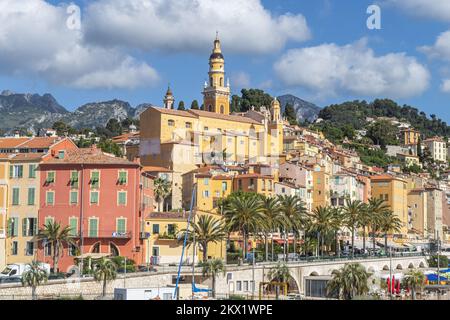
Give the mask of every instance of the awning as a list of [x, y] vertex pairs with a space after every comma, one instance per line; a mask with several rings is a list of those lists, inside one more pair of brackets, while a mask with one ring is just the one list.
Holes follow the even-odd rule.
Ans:
[[431, 275], [427, 275], [427, 280], [429, 281], [445, 281], [449, 279], [446, 276], [442, 275], [439, 276], [439, 280], [438, 279], [438, 275], [436, 274], [429, 274]]
[[98, 259], [103, 257], [107, 257], [111, 255], [110, 253], [85, 253], [85, 254], [78, 256], [75, 258], [81, 259], [81, 258], [85, 259], [89, 258], [94, 259]]

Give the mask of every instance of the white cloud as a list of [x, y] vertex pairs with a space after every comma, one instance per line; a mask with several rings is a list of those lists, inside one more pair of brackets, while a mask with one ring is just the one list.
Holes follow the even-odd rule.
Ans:
[[282, 49], [287, 41], [304, 41], [310, 37], [310, 32], [305, 18], [300, 14], [294, 15], [289, 13], [275, 17], [262, 5], [260, 0], [229, 0], [225, 1], [209, 0], [98, 0], [88, 5], [85, 18], [86, 37], [88, 41], [113, 46], [125, 46], [142, 49], [146, 51], [157, 50], [183, 52], [205, 50], [210, 49], [216, 30], [219, 31], [226, 52], [251, 53], [266, 53]]
[[385, 0], [385, 3], [389, 5], [393, 5], [413, 15], [446, 21], [450, 21], [450, 1], [446, 0]]
[[289, 86], [306, 88], [314, 92], [320, 92], [321, 97], [348, 94], [363, 96], [385, 96], [395, 98], [404, 98], [419, 95], [429, 87], [430, 74], [426, 67], [417, 62], [416, 58], [408, 56], [404, 53], [392, 53], [381, 56], [376, 56], [372, 49], [368, 48], [366, 38], [356, 43], [342, 46], [331, 43], [313, 47], [290, 50], [278, 60], [274, 66], [277, 75], [285, 84]]
[[249, 87], [251, 82], [250, 80], [250, 76], [248, 73], [241, 71], [242, 72], [233, 73], [231, 76], [231, 86], [235, 88], [247, 88]]
[[154, 69], [145, 63], [137, 61], [133, 58], [120, 50], [115, 48], [104, 48], [84, 42], [82, 31], [70, 30], [66, 24], [67, 17], [66, 7], [60, 6], [54, 6], [44, 0], [1, 0], [0, 5], [0, 73], [6, 74], [27, 75], [33, 74], [51, 82], [68, 86], [87, 88], [131, 88], [152, 84], [158, 80], [158, 74]]
[[442, 59], [440, 60], [450, 61], [450, 30], [445, 32], [444, 32], [439, 35], [434, 45], [430, 46], [424, 46], [418, 49], [421, 51], [425, 53], [431, 58]]
[[441, 86], [441, 90], [446, 93], [450, 93], [450, 79], [444, 79]]

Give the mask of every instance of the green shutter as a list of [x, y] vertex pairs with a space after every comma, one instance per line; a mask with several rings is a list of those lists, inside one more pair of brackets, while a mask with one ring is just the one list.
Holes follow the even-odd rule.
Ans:
[[20, 218], [15, 217], [14, 219], [13, 217], [13, 232], [12, 236], [16, 237], [17, 236], [18, 236], [19, 219]]
[[29, 178], [36, 178], [36, 165], [32, 164], [30, 165], [29, 166]]
[[70, 235], [75, 236], [78, 234], [77, 225], [77, 218], [70, 218], [69, 222], [71, 230], [70, 233]]
[[77, 188], [78, 186], [78, 172], [76, 171], [72, 171], [71, 174], [71, 183], [72, 187]]
[[38, 233], [38, 219], [36, 218], [32, 218], [33, 220], [33, 235], [37, 235]]
[[46, 182], [49, 183], [54, 183], [55, 179], [55, 173], [54, 171], [50, 171], [48, 172], [47, 173], [47, 177]]
[[89, 222], [89, 236], [92, 237], [97, 237], [98, 235], [98, 220], [96, 219], [90, 219]]
[[11, 165], [9, 167], [9, 178], [13, 178], [14, 174], [14, 167], [15, 166]]
[[13, 195], [12, 204], [15, 205], [19, 205], [19, 195], [20, 195], [19, 193], [20, 189], [18, 188], [13, 188], [13, 192], [12, 197]]
[[118, 218], [120, 219], [117, 219], [117, 233], [121, 233], [122, 234], [126, 232], [126, 220], [122, 218]]
[[19, 165], [18, 168], [18, 178], [22, 178], [23, 176], [23, 165]]
[[126, 184], [127, 182], [127, 173], [126, 171], [123, 171], [119, 172], [119, 183], [122, 184]]
[[11, 218], [8, 219], [8, 224], [7, 235], [8, 237], [12, 237], [13, 231], [13, 219]]
[[98, 188], [99, 184], [99, 172], [97, 171], [92, 171], [91, 176], [91, 184], [93, 188]]
[[27, 236], [27, 218], [23, 218], [22, 221], [22, 236], [25, 236], [23, 237]]
[[119, 192], [118, 195], [119, 195], [119, 199], [118, 204], [121, 205], [126, 205], [126, 192]]
[[91, 195], [90, 203], [93, 204], [98, 204], [98, 192], [94, 191], [92, 191], [90, 195]]
[[78, 202], [78, 192], [76, 191], [71, 191], [70, 194], [70, 204], [77, 204]]
[[28, 205], [34, 205], [35, 203], [35, 188], [29, 188], [28, 191]]
[[46, 204], [49, 205], [53, 205], [54, 203], [54, 192], [47, 192], [46, 197]]

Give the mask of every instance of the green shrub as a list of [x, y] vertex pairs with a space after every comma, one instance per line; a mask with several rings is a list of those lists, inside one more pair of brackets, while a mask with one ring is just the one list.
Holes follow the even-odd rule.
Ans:
[[[442, 268], [448, 268], [449, 265], [448, 258], [449, 257], [445, 256], [440, 255], [439, 258], [439, 267]], [[437, 254], [433, 256], [431, 256], [431, 257], [428, 261], [429, 266], [433, 268], [437, 268], [438, 264], [437, 262], [438, 258]]]

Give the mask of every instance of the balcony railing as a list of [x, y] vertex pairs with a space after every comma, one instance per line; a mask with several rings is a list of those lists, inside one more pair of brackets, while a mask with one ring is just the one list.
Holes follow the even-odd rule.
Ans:
[[[132, 232], [119, 232], [115, 230], [98, 230], [97, 232], [87, 231], [84, 232], [83, 238], [113, 238], [126, 239], [130, 239], [132, 236]], [[79, 237], [79, 235], [73, 235], [73, 237]]]

